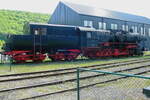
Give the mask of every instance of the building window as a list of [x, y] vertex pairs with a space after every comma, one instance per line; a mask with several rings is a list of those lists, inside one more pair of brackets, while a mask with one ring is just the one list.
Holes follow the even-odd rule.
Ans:
[[99, 29], [103, 29], [103, 27], [102, 22], [97, 23], [99, 24]]
[[137, 34], [137, 26], [132, 26], [131, 28], [135, 34], [136, 32]]
[[103, 29], [106, 30], [106, 23], [104, 21], [103, 25]]
[[122, 25], [122, 30], [125, 31], [125, 25]]
[[129, 29], [128, 25], [122, 25], [122, 30], [124, 31], [128, 31]]
[[84, 26], [87, 27], [93, 27], [93, 22], [92, 21], [84, 20]]
[[103, 29], [106, 30], [106, 23], [104, 21], [103, 23], [101, 22], [97, 23], [99, 24], [99, 29]]
[[116, 23], [115, 25], [115, 29], [117, 30], [118, 29], [118, 25]]
[[131, 28], [131, 32], [134, 33], [134, 31], [135, 27], [133, 25]]
[[143, 27], [141, 27], [140, 32], [142, 36], [143, 34]]
[[138, 33], [138, 29], [136, 25], [134, 31], [136, 33]]
[[118, 25], [116, 24], [111, 24], [111, 29], [113, 30], [117, 30], [118, 29]]
[[130, 26], [126, 25], [126, 31], [129, 31], [129, 27]]
[[148, 31], [150, 37], [150, 27], [149, 29], [149, 33]]
[[144, 31], [143, 35], [146, 35], [146, 28], [144, 28]]
[[84, 20], [84, 26], [87, 26], [88, 25], [88, 21]]
[[111, 24], [111, 29], [114, 29], [114, 24]]

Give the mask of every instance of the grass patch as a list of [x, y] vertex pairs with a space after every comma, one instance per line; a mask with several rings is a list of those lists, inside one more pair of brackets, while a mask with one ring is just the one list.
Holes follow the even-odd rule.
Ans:
[[144, 51], [144, 55], [147, 56], [145, 55], [150, 55], [150, 51]]

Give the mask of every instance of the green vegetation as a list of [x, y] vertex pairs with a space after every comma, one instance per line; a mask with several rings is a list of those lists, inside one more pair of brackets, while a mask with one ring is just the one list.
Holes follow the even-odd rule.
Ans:
[[47, 23], [49, 19], [49, 15], [47, 14], [34, 13], [21, 11], [17, 11], [5, 10], [0, 10], [0, 33], [3, 34], [24, 34], [24, 33], [23, 29], [25, 24], [31, 22], [43, 23]]
[[150, 55], [150, 51], [146, 51], [145, 50], [144, 55]]
[[59, 62], [52, 62], [38, 63], [28, 64], [30, 63], [24, 64], [16, 64], [14, 65], [13, 63], [12, 67], [12, 71], [10, 73], [9, 68], [9, 64], [6, 64], [0, 65], [0, 74], [5, 74], [16, 73], [31, 72], [39, 71], [50, 70], [56, 69], [67, 68], [80, 67], [92, 65], [99, 64], [109, 63], [122, 61], [126, 61], [131, 60], [137, 58], [150, 58], [149, 56], [145, 56], [141, 57], [136, 57], [120, 58], [114, 58], [116, 59], [112, 58], [114, 59], [108, 58], [110, 59], [103, 59], [91, 60], [85, 59], [87, 60], [82, 60], [70, 62], [61, 61]]
[[44, 14], [36, 13], [21, 11], [4, 10], [3, 10], [0, 10], [0, 45], [1, 47], [4, 43], [6, 36], [6, 34], [27, 34], [26, 31], [26, 27], [25, 29], [26, 24], [28, 24], [30, 22], [43, 23], [47, 23], [49, 19], [49, 14]]

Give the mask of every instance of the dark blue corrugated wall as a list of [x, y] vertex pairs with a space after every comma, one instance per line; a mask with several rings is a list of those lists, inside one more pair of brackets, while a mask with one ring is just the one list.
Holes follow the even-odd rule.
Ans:
[[71, 25], [80, 26], [79, 23], [80, 23], [80, 19], [78, 13], [74, 11], [72, 10], [74, 9], [71, 9], [64, 4], [60, 2], [54, 12], [52, 16], [51, 17], [51, 18], [48, 23], [51, 24], [58, 24]]

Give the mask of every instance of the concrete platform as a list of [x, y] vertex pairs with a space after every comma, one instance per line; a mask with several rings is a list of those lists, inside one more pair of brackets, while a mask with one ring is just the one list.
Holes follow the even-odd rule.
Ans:
[[146, 96], [150, 98], [150, 85], [149, 87], [143, 88], [143, 92]]

